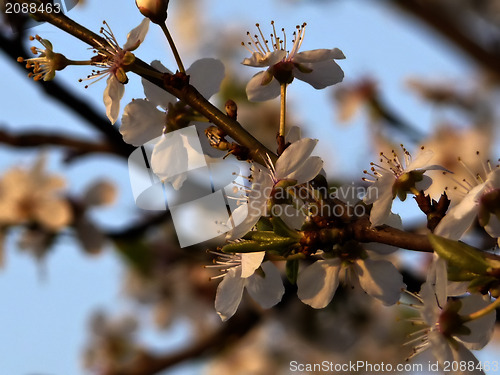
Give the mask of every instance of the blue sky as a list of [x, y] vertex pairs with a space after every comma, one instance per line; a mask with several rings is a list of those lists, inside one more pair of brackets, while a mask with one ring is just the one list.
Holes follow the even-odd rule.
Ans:
[[[256, 21], [266, 27], [271, 20], [291, 31], [296, 24], [309, 23], [302, 49], [339, 47], [348, 58], [339, 63], [345, 72], [347, 82], [369, 75], [376, 77], [384, 91], [385, 98], [427, 131], [432, 116], [430, 109], [408, 93], [403, 80], [411, 75], [429, 78], [445, 78], [470, 77], [473, 67], [454, 50], [412, 21], [385, 7], [381, 1], [334, 1], [311, 7], [308, 1], [281, 1], [257, 0], [250, 2], [237, 2], [226, 0], [205, 0], [203, 7], [206, 25], [205, 38], [217, 32], [237, 33], [243, 41], [247, 30], [252, 31]], [[0, 293], [3, 297], [0, 307], [0, 373], [11, 375], [41, 374], [64, 375], [81, 373], [80, 356], [86, 337], [85, 329], [90, 312], [101, 308], [113, 311], [126, 311], [129, 306], [121, 296], [120, 277], [123, 273], [117, 257], [110, 250], [98, 257], [87, 257], [80, 252], [69, 237], [63, 237], [41, 265], [46, 271], [45, 277], [40, 276], [40, 267], [32, 258], [16, 249], [10, 237], [6, 244], [6, 265], [0, 273]], [[329, 141], [320, 142], [317, 153], [325, 159], [327, 172], [358, 178], [371, 160], [370, 140], [366, 136], [364, 119], [361, 115], [349, 126], [335, 126], [335, 115], [328, 91], [315, 91], [300, 81], [291, 86], [289, 96], [301, 119], [308, 124], [306, 135]], [[21, 131], [24, 126], [36, 126], [89, 139], [96, 136], [70, 114], [63, 111], [26, 78], [23, 73], [1, 57], [2, 88], [0, 100], [2, 125], [13, 131]], [[109, 177], [121, 188], [118, 203], [97, 217], [106, 228], [118, 227], [133, 214], [134, 204], [128, 183], [127, 167], [112, 157], [103, 156], [82, 160], [68, 167], [62, 165], [57, 154], [50, 158], [49, 169], [62, 171], [68, 176], [70, 192], [80, 193], [93, 177]], [[97, 32], [104, 16], [120, 42], [124, 43], [127, 32], [142, 20], [132, 1], [111, 0], [107, 1], [87, 0], [85, 7], [73, 9], [68, 15]], [[63, 52], [70, 58], [83, 59], [89, 55], [86, 46], [47, 24], [32, 30], [50, 40], [57, 51]], [[77, 79], [88, 75], [87, 69], [72, 68], [57, 75], [75, 91], [94, 103], [104, 113], [102, 101], [103, 81], [84, 89]], [[167, 66], [175, 70], [173, 61], [160, 32], [152, 25], [148, 37], [136, 54], [147, 62], [159, 58]], [[32, 152], [22, 151], [0, 146], [0, 174], [14, 163], [29, 163], [36, 155]], [[133, 98], [143, 97], [139, 79], [132, 77], [121, 107]], [[179, 339], [182, 333], [174, 332], [165, 340], [149, 330], [144, 338], [162, 346]], [[175, 18], [178, 4], [171, 0], [170, 18]], [[188, 66], [199, 56], [189, 55], [184, 63]], [[249, 68], [241, 73], [250, 76], [256, 72]], [[242, 57], [245, 52], [237, 42], [233, 48], [241, 48]]]

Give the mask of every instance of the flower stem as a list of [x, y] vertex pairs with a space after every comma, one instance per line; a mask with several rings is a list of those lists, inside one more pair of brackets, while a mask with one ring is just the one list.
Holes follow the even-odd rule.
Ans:
[[88, 65], [92, 65], [92, 61], [90, 60], [73, 60], [67, 59], [67, 65], [75, 65], [75, 66], [79, 65], [84, 66]]
[[462, 316], [461, 319], [464, 323], [470, 321], [481, 318], [500, 307], [500, 298], [497, 298], [496, 301], [495, 301], [484, 308], [468, 315]]
[[166, 23], [162, 23], [160, 24], [159, 24], [167, 39], [175, 59], [179, 69], [179, 72], [184, 73], [185, 73], [185, 70], [179, 54], [177, 50], [176, 46], [170, 33], [166, 25]]
[[284, 83], [280, 85], [281, 91], [281, 96], [280, 115], [279, 136], [282, 136], [284, 141], [286, 125], [286, 91], [287, 85], [288, 84]]

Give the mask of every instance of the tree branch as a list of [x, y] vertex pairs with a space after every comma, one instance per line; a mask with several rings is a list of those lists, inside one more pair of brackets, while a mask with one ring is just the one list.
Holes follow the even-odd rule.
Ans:
[[93, 152], [118, 153], [120, 152], [111, 145], [107, 143], [99, 143], [87, 142], [58, 135], [37, 133], [26, 133], [18, 135], [13, 135], [0, 129], [0, 143], [22, 148], [39, 147], [39, 146], [48, 145], [66, 147], [78, 152], [78, 154], [85, 154]]
[[145, 354], [141, 356], [133, 363], [116, 370], [109, 371], [103, 375], [153, 375], [189, 359], [190, 360], [221, 351], [225, 348], [230, 346], [243, 337], [254, 327], [260, 322], [261, 316], [255, 312], [251, 311], [247, 311], [246, 313], [240, 312], [223, 325], [222, 328], [213, 334], [206, 337], [187, 349], [174, 354], [169, 354], [162, 356], [157, 356], [150, 354]]
[[[474, 60], [481, 66], [495, 75], [497, 79], [500, 79], [500, 51], [496, 49], [489, 50], [480, 45], [477, 40], [474, 39], [470, 30], [459, 25], [455, 18], [451, 15], [450, 10], [446, 9], [436, 1], [402, 0], [388, 0], [391, 4], [398, 7], [424, 22], [448, 40]], [[457, 11], [458, 6], [453, 5], [453, 12]]]

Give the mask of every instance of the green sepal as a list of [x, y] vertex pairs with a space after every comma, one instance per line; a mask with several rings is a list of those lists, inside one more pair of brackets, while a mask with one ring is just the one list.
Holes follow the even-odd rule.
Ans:
[[480, 276], [472, 280], [472, 281], [469, 285], [467, 290], [472, 293], [476, 292], [478, 293], [482, 293], [490, 289], [490, 288], [494, 283], [499, 281], [494, 277], [490, 276]]
[[271, 223], [270, 218], [264, 216], [260, 218], [256, 225], [257, 231], [272, 231], [273, 229], [273, 227]]
[[448, 280], [451, 281], [459, 282], [466, 281], [471, 281], [475, 279], [481, 275], [476, 274], [476, 273], [465, 270], [453, 265], [448, 264], [447, 270]]
[[283, 238], [283, 236], [278, 236], [275, 232], [271, 231], [251, 231], [246, 234], [243, 237], [244, 240], [248, 240], [261, 241], [259, 242], [266, 241], [272, 241], [274, 240]]
[[276, 236], [273, 240], [264, 241], [250, 240], [245, 240], [237, 242], [229, 243], [222, 247], [222, 252], [227, 253], [244, 253], [257, 252], [271, 250], [278, 250], [283, 251], [288, 250], [289, 246], [298, 242], [294, 239]]
[[462, 242], [451, 240], [431, 234], [429, 234], [429, 239], [435, 252], [442, 258], [446, 260], [449, 266], [458, 268], [462, 271], [468, 271], [480, 275], [487, 275], [488, 271], [489, 265], [481, 251], [473, 247]]
[[283, 220], [279, 217], [272, 217], [270, 220], [273, 227], [274, 233], [282, 237], [288, 237], [296, 239], [300, 239], [301, 235], [296, 231], [289, 228]]
[[295, 285], [297, 281], [298, 274], [299, 268], [299, 260], [297, 259], [286, 260], [286, 276], [289, 282], [293, 285]]

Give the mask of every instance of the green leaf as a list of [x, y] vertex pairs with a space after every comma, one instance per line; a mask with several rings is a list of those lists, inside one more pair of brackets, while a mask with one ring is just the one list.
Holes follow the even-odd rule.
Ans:
[[429, 234], [429, 239], [435, 251], [441, 258], [445, 259], [450, 266], [455, 267], [462, 271], [468, 271], [480, 275], [486, 275], [488, 271], [489, 265], [485, 258], [484, 253], [477, 249], [462, 242], [455, 241], [431, 234]]
[[297, 242], [295, 239], [280, 237], [276, 236], [273, 240], [265, 241], [249, 240], [245, 240], [237, 242], [229, 243], [222, 247], [222, 252], [227, 253], [244, 253], [264, 251], [273, 250], [277, 250], [284, 251], [289, 249], [289, 247]]
[[293, 238], [298, 239], [301, 237], [299, 233], [297, 231], [290, 229], [282, 219], [278, 217], [273, 217], [270, 219], [273, 226], [274, 233], [282, 237], [289, 237]]

